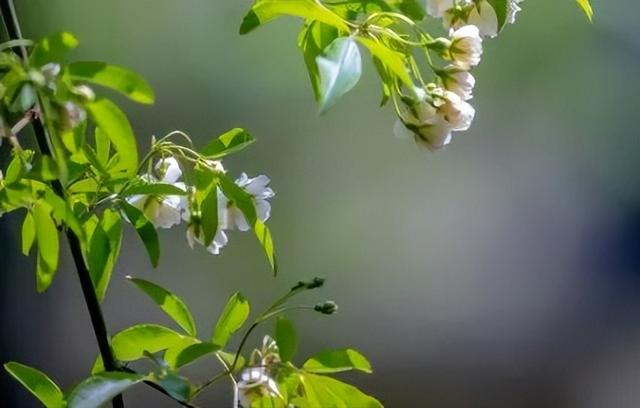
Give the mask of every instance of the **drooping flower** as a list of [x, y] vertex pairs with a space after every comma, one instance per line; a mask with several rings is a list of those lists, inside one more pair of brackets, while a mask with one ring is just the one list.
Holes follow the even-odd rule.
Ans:
[[[180, 223], [186, 210], [187, 205], [185, 197], [180, 195], [135, 195], [127, 198], [128, 203], [142, 211], [146, 218], [150, 220], [157, 228], [170, 228]], [[184, 183], [178, 181], [183, 175], [177, 160], [172, 157], [162, 159], [158, 162], [155, 168], [161, 179], [158, 179], [149, 173], [141, 178], [142, 182], [151, 184], [160, 182], [172, 185], [186, 191], [186, 187]]]
[[471, 73], [454, 65], [449, 65], [439, 72], [440, 77], [442, 81], [443, 86], [445, 89], [454, 93], [464, 100], [468, 100], [473, 98], [473, 90], [475, 86], [475, 79]]
[[265, 396], [282, 399], [282, 395], [279, 390], [276, 381], [273, 379], [277, 373], [278, 367], [281, 361], [278, 347], [276, 342], [271, 336], [267, 335], [263, 337], [262, 347], [253, 351], [250, 358], [250, 366], [243, 371], [237, 384], [240, 403], [244, 407], [249, 407], [253, 401]]
[[477, 66], [480, 62], [483, 51], [482, 42], [478, 28], [473, 25], [466, 25], [454, 31], [451, 35], [451, 43], [449, 49], [451, 59], [455, 62], [453, 63], [462, 69], [467, 70], [474, 66]]
[[498, 33], [498, 18], [495, 9], [486, 0], [482, 0], [474, 5], [471, 9], [468, 16], [467, 23], [476, 26], [481, 36], [495, 37]]
[[408, 134], [412, 135], [416, 141], [430, 150], [434, 151], [442, 148], [450, 143], [452, 139], [452, 131], [466, 131], [470, 126], [475, 114], [475, 109], [456, 94], [432, 85], [427, 97], [407, 106], [403, 113], [402, 117], [396, 124], [394, 131], [397, 136], [402, 137]]
[[[269, 187], [270, 179], [264, 175], [260, 175], [254, 178], [250, 178], [243, 172], [240, 177], [235, 181], [238, 186], [242, 188], [251, 196], [256, 209], [257, 218], [261, 221], [265, 221], [270, 218], [271, 206], [268, 200], [275, 195], [274, 191]], [[248, 223], [244, 215], [234, 202], [230, 201], [226, 196], [221, 195], [217, 201], [222, 204], [224, 210], [220, 213], [221, 228], [228, 230], [232, 230], [237, 229], [241, 231], [248, 231], [251, 227]]]
[[[206, 249], [209, 252], [214, 255], [218, 255], [223, 247], [227, 245], [228, 241], [228, 238], [224, 230], [218, 228], [212, 242]], [[204, 241], [202, 238], [202, 234], [196, 226], [196, 224], [191, 224], [187, 229], [186, 236], [189, 247], [193, 249], [194, 245], [197, 241], [198, 244], [204, 245]]]

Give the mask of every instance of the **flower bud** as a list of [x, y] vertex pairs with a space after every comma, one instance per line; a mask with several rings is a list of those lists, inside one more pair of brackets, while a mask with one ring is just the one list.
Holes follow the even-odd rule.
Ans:
[[78, 96], [84, 104], [85, 103], [91, 102], [95, 100], [95, 94], [93, 90], [89, 86], [85, 85], [80, 85], [71, 89], [71, 92]]
[[303, 288], [306, 289], [311, 290], [322, 287], [325, 283], [325, 279], [317, 277], [315, 277], [310, 281], [306, 282], [302, 281], [298, 282], [295, 286], [291, 288], [291, 292], [292, 291]]
[[331, 301], [325, 301], [325, 302], [317, 304], [314, 306], [314, 310], [323, 314], [330, 315], [334, 314], [338, 311], [338, 306], [335, 302]]

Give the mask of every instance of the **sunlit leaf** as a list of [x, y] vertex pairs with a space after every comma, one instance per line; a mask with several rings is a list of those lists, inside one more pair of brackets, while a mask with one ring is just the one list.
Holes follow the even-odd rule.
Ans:
[[76, 386], [70, 394], [68, 398], [68, 408], [97, 408], [108, 402], [132, 386], [142, 382], [146, 377], [142, 375], [119, 372], [108, 372], [99, 374], [88, 378]]
[[362, 71], [362, 62], [360, 52], [356, 43], [352, 37], [341, 37], [336, 39], [325, 49], [321, 55], [316, 58], [320, 79], [319, 100], [321, 114], [325, 112], [338, 101], [338, 99], [353, 88], [360, 79]]
[[177, 368], [185, 366], [196, 360], [200, 358], [214, 353], [220, 349], [220, 347], [214, 344], [210, 343], [198, 343], [189, 346], [183, 349], [176, 357], [174, 361], [172, 366]]
[[382, 404], [374, 398], [365, 394], [355, 387], [332, 378], [324, 376], [306, 373], [301, 376], [301, 383], [304, 388], [305, 393], [305, 397], [294, 398], [291, 402], [297, 407], [304, 408], [348, 408], [352, 407], [365, 408], [382, 408]]
[[275, 340], [277, 344], [282, 361], [286, 362], [292, 360], [297, 348], [297, 335], [293, 323], [289, 320], [283, 317], [279, 317], [276, 322], [275, 336]]
[[178, 195], [182, 196], [187, 194], [186, 191], [176, 186], [171, 184], [161, 183], [153, 183], [149, 184], [141, 183], [133, 184], [121, 193], [126, 196], [141, 195], [156, 195], [161, 196], [174, 195]]
[[150, 104], [154, 102], [154, 92], [150, 85], [139, 75], [132, 71], [122, 67], [101, 62], [94, 61], [73, 62], [67, 66], [67, 71], [72, 80], [89, 82], [103, 86], [117, 91], [137, 102], [145, 104]]
[[126, 115], [112, 102], [107, 99], [103, 98], [85, 105], [89, 114], [98, 127], [108, 136], [119, 155], [119, 163], [115, 170], [123, 175], [132, 175], [136, 173], [138, 164], [138, 156], [136, 140]]
[[35, 226], [34, 219], [30, 212], [26, 212], [25, 218], [23, 222], [21, 236], [22, 234], [22, 253], [26, 256], [28, 256], [36, 237], [36, 230]]
[[178, 375], [172, 372], [168, 372], [161, 375], [153, 375], [155, 376], [151, 379], [158, 384], [173, 398], [178, 401], [186, 401], [189, 399], [194, 388], [190, 382], [184, 377]]
[[214, 159], [221, 158], [229, 154], [234, 153], [243, 149], [255, 142], [255, 140], [248, 132], [243, 129], [238, 128], [234, 128], [223, 134], [210, 142], [201, 150], [201, 154], [210, 159]]
[[160, 308], [191, 336], [196, 336], [196, 328], [194, 320], [190, 311], [186, 304], [177, 296], [171, 292], [149, 281], [132, 277], [128, 277], [129, 281], [133, 283], [138, 288], [149, 296]]
[[99, 300], [104, 299], [114, 266], [119, 255], [122, 238], [122, 224], [121, 219], [118, 213], [108, 209], [104, 211], [102, 220], [96, 227], [90, 240], [88, 251], [88, 264], [94, 286]]
[[58, 231], [54, 222], [51, 217], [51, 208], [45, 201], [37, 201], [33, 208], [33, 215], [36, 231], [36, 238], [38, 245], [37, 272], [37, 290], [41, 293], [47, 290], [52, 282], [58, 267], [59, 253], [59, 240]]
[[242, 327], [249, 315], [250, 311], [249, 302], [239, 293], [235, 293], [228, 301], [216, 324], [212, 338], [212, 343], [222, 348], [226, 345], [230, 337]]
[[67, 54], [72, 50], [78, 46], [78, 41], [73, 35], [67, 32], [62, 32], [44, 38], [39, 41], [34, 48], [30, 57], [30, 63], [32, 66], [39, 67], [51, 62], [63, 62]]
[[357, 41], [364, 45], [375, 59], [379, 60], [386, 68], [389, 74], [393, 75], [399, 79], [408, 86], [412, 86], [413, 83], [409, 75], [408, 70], [405, 64], [405, 56], [399, 52], [391, 49], [382, 43], [367, 38], [357, 37]]
[[245, 34], [275, 18], [284, 15], [288, 15], [300, 17], [304, 19], [309, 19], [316, 20], [335, 27], [343, 31], [348, 31], [348, 27], [344, 21], [337, 15], [322, 5], [320, 2], [312, 0], [257, 0], [252, 8], [244, 18], [240, 30], [240, 34]]
[[576, 0], [579, 5], [584, 12], [590, 22], [594, 21], [593, 20], [594, 13], [591, 5], [589, 0]]
[[16, 362], [9, 362], [4, 365], [5, 370], [14, 378], [19, 382], [41, 402], [46, 408], [61, 408], [65, 406], [64, 396], [58, 385], [45, 374], [38, 370]]
[[146, 249], [150, 259], [152, 266], [157, 267], [159, 261], [160, 251], [160, 245], [157, 232], [154, 226], [144, 215], [140, 210], [124, 201], [122, 201], [121, 207], [127, 218], [135, 228]]
[[355, 350], [351, 349], [346, 349], [342, 350], [330, 350], [321, 352], [315, 355], [306, 361], [302, 368], [306, 371], [316, 373], [333, 373], [354, 370], [358, 370], [367, 373], [371, 373], [372, 369], [370, 363], [362, 354]]

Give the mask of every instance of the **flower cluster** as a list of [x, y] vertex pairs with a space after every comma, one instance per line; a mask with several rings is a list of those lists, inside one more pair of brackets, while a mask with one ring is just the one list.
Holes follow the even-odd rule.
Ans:
[[[193, 248], [195, 242], [204, 245], [203, 233], [200, 227], [202, 223], [201, 216], [196, 201], [196, 187], [185, 184], [182, 180], [183, 173], [180, 162], [174, 157], [166, 157], [157, 162], [153, 171], [140, 177], [140, 181], [145, 184], [161, 183], [170, 185], [184, 192], [184, 195], [175, 195], [139, 194], [128, 197], [127, 202], [137, 208], [158, 228], [170, 228], [184, 221], [188, 223], [186, 235], [188, 244]], [[229, 199], [220, 189], [216, 189], [218, 225], [214, 239], [206, 249], [211, 253], [217, 255], [228, 242], [226, 231], [236, 230], [247, 231], [251, 229], [244, 214], [233, 200]], [[240, 177], [235, 181], [236, 185], [249, 195], [256, 210], [257, 219], [264, 222], [270, 218], [271, 208], [269, 201], [276, 193], [269, 187], [270, 179], [264, 175], [251, 178], [243, 172]], [[221, 162], [216, 160], [206, 160], [206, 166], [214, 173], [225, 174], [226, 172]]]
[[[475, 109], [468, 101], [473, 98], [473, 92], [476, 82], [471, 70], [480, 63], [483, 51], [483, 36], [497, 36], [499, 26], [495, 10], [487, 0], [427, 0], [427, 11], [431, 16], [442, 19], [445, 27], [449, 28], [449, 37], [432, 40], [427, 45], [428, 49], [436, 54], [448, 64], [440, 69], [430, 63], [436, 77], [433, 83], [422, 83], [411, 90], [410, 95], [403, 95], [402, 100], [404, 106], [398, 110], [399, 119], [393, 132], [400, 137], [412, 137], [419, 143], [432, 151], [441, 149], [452, 141], [452, 132], [468, 130], [475, 116]], [[522, 0], [509, 0], [507, 22], [513, 23], [516, 14], [520, 9], [518, 5]]]

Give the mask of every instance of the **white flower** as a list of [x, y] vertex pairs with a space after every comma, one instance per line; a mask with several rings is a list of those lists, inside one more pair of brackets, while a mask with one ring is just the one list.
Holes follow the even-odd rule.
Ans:
[[[270, 217], [271, 205], [267, 200], [273, 197], [275, 194], [272, 189], [268, 187], [270, 180], [267, 176], [261, 175], [254, 178], [250, 178], [243, 172], [240, 177], [235, 181], [237, 185], [245, 190], [252, 197], [256, 210], [257, 218], [261, 221], [267, 221]], [[248, 223], [241, 210], [224, 195], [220, 195], [218, 201], [224, 209], [221, 213], [221, 228], [228, 230], [232, 230], [237, 229], [241, 231], [248, 231], [251, 227]]]
[[426, 7], [427, 13], [434, 17], [439, 18], [444, 16], [446, 11], [453, 8], [455, 4], [454, 0], [426, 0]]
[[495, 37], [498, 33], [498, 19], [494, 9], [486, 0], [482, 0], [472, 8], [467, 19], [467, 23], [475, 26], [479, 29], [479, 33], [484, 36]]
[[62, 114], [64, 125], [69, 128], [74, 128], [86, 120], [87, 116], [85, 109], [79, 105], [70, 101], [68, 101], [63, 104], [63, 109]]
[[[227, 245], [228, 241], [228, 238], [225, 232], [219, 227], [212, 242], [206, 249], [210, 254], [218, 255], [223, 247]], [[201, 238], [201, 234], [196, 234], [196, 229], [194, 225], [190, 225], [187, 229], [186, 235], [188, 244], [192, 249], [195, 242], [204, 245], [203, 239]]]
[[483, 50], [482, 45], [482, 39], [480, 36], [478, 28], [473, 25], [466, 25], [454, 31], [451, 35], [450, 55], [456, 65], [463, 69], [468, 69], [473, 66], [477, 66], [480, 62]]
[[454, 93], [440, 88], [433, 88], [430, 94], [430, 100], [424, 100], [406, 108], [401, 121], [396, 124], [394, 131], [397, 136], [402, 137], [410, 133], [416, 141], [432, 151], [438, 150], [449, 144], [452, 139], [452, 131], [466, 131], [470, 126], [475, 114], [474, 108]]
[[252, 367], [243, 370], [237, 383], [237, 387], [239, 392], [239, 401], [242, 407], [250, 407], [252, 402], [254, 400], [264, 396], [268, 396], [282, 399], [283, 398], [278, 389], [276, 381], [268, 375], [265, 367]]
[[[150, 220], [157, 228], [169, 228], [180, 223], [186, 210], [187, 204], [185, 196], [175, 195], [158, 196], [156, 195], [135, 195], [127, 198], [128, 203], [142, 211], [146, 218]], [[160, 182], [173, 185], [181, 189], [186, 191], [186, 187], [184, 183], [177, 181], [183, 176], [176, 158], [171, 157], [160, 160], [156, 166], [156, 171], [161, 175]], [[141, 178], [143, 182], [151, 184], [159, 182], [153, 175], [146, 175]]]
[[464, 100], [468, 100], [473, 98], [473, 90], [475, 86], [475, 79], [471, 73], [454, 65], [448, 65], [440, 74], [441, 79], [445, 89], [454, 93]]
[[507, 13], [506, 22], [511, 23], [509, 24], [514, 24], [515, 22], [516, 15], [521, 9], [519, 5], [523, 0], [510, 0], [508, 4], [508, 9]]

